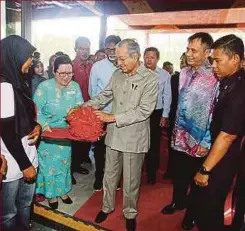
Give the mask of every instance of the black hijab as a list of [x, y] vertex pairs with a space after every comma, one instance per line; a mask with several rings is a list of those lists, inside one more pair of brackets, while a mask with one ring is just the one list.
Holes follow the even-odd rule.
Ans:
[[1, 82], [6, 82], [11, 83], [14, 91], [15, 109], [15, 127], [16, 133], [21, 138], [29, 134], [34, 128], [36, 124], [35, 119], [35, 107], [33, 102], [31, 98], [31, 90], [24, 75], [21, 71], [22, 66], [26, 62], [28, 58], [32, 57], [33, 52], [36, 50], [28, 41], [19, 36], [15, 35], [11, 35], [1, 40], [1, 66], [0, 68]]

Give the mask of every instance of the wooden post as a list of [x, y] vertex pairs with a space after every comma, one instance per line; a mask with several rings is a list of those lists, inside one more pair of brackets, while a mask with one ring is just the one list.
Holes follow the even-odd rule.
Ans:
[[4, 0], [2, 1], [1, 2], [1, 39], [5, 38], [6, 36], [6, 4], [5, 0]]
[[100, 30], [99, 45], [99, 49], [103, 49], [104, 47], [104, 41], [106, 37], [107, 29], [107, 17], [108, 16], [104, 15], [100, 17]]
[[26, 39], [30, 42], [31, 42], [31, 33], [32, 15], [32, 5], [31, 1], [21, 1], [21, 36]]

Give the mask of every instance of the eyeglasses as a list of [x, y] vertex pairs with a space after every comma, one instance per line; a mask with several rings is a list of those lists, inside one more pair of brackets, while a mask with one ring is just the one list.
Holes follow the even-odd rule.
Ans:
[[73, 77], [74, 73], [72, 72], [60, 72], [56, 71], [59, 75], [61, 78], [65, 78], [67, 75], [69, 78]]

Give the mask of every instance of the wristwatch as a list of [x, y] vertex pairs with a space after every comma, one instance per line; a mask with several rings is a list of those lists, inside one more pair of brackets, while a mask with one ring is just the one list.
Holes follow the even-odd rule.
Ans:
[[199, 168], [199, 173], [203, 175], [210, 175], [211, 173], [211, 171], [207, 171], [206, 167], [202, 166]]

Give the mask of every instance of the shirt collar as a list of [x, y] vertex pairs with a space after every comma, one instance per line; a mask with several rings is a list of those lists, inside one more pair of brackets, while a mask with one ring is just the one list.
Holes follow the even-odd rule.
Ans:
[[222, 89], [222, 86], [229, 86], [234, 82], [240, 78], [245, 78], [245, 73], [243, 69], [240, 69], [240, 70], [236, 72], [232, 75], [228, 77], [224, 77], [221, 81], [220, 79], [220, 85]]
[[190, 66], [188, 71], [187, 69], [187, 73], [192, 76], [192, 75], [196, 74], [203, 75], [208, 75], [212, 74], [212, 71], [210, 63], [206, 60], [197, 70], [195, 70], [191, 67]]

